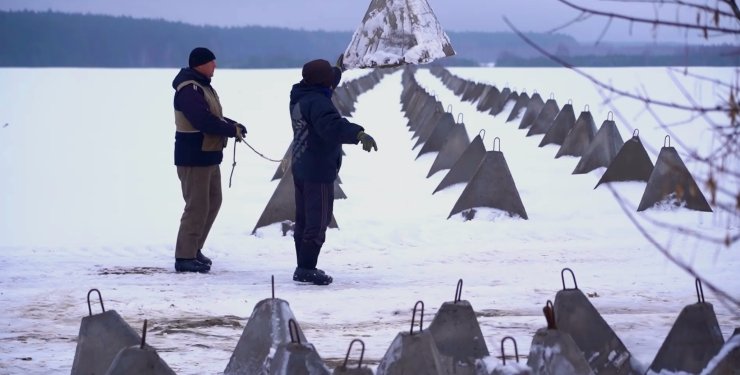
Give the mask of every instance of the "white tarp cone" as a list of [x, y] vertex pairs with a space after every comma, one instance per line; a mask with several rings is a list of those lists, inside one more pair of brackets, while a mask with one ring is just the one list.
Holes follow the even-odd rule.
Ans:
[[343, 55], [343, 65], [344, 69], [381, 67], [407, 64], [419, 64], [428, 63], [438, 58], [450, 56], [455, 54], [448, 37], [444, 32], [431, 8], [426, 0], [372, 0], [370, 5], [361, 24], [354, 34], [351, 42]]

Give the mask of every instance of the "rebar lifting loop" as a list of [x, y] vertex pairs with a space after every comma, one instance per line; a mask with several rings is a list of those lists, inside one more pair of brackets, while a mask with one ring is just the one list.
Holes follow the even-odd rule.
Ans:
[[547, 329], [551, 329], [552, 330], [557, 329], [554, 312], [554, 308], [553, 304], [551, 300], [547, 300], [546, 305], [543, 309], [543, 311], [547, 324]]
[[538, 94], [538, 92], [535, 88], [535, 90], [533, 90], [533, 95], [536, 94]]
[[142, 336], [141, 340], [140, 349], [144, 349], [146, 342], [147, 324], [148, 322], [145, 318], [142, 331]]
[[578, 289], [576, 279], [573, 271], [569, 268], [563, 268], [561, 271], [561, 279], [563, 287], [563, 290], [568, 290], [565, 286], [564, 275], [565, 271], [569, 271], [571, 274], [574, 284], [574, 288], [570, 290], [576, 290]]
[[454, 301], [453, 303], [457, 303], [457, 302], [461, 301], [462, 290], [463, 284], [463, 279], [459, 279], [457, 283], [457, 284]]
[[89, 312], [90, 316], [94, 315], [92, 313], [90, 299], [90, 294], [94, 291], [98, 293], [100, 305], [103, 313], [105, 312], [101, 292], [97, 289], [94, 288], [90, 290], [89, 291], [87, 295], [87, 300]]
[[[612, 111], [609, 111], [607, 116], [607, 120], [610, 121], [614, 121], [614, 115]], [[610, 118], [611, 116], [611, 120]]]
[[271, 289], [272, 299], [275, 299], [275, 286], [274, 275], [271, 275]]
[[516, 362], [519, 363], [518, 349], [516, 340], [512, 337], [511, 336], [507, 336], [502, 339], [501, 344], [501, 352], [503, 364], [505, 367], [506, 363], [506, 357], [504, 349], [504, 344], [506, 340], [508, 340], [512, 341], [514, 345], [515, 357]]
[[482, 140], [484, 140], [486, 132], [485, 129], [481, 129], [479, 132], [479, 136], [480, 136]]
[[704, 296], [702, 283], [700, 279], [696, 277], [695, 283], [696, 291], [697, 295], [698, 303], [705, 303], [705, 299]]
[[584, 107], [584, 112], [590, 112], [590, 105], [588, 104], [587, 103]]
[[457, 119], [457, 124], [462, 124], [464, 119], [463, 113], [459, 113]]
[[452, 113], [452, 104], [448, 104], [447, 111], [448, 113]]
[[555, 97], [553, 92], [551, 92], [551, 95], [550, 93], [549, 99], [554, 100], [555, 100]]
[[499, 137], [495, 137], [493, 141], [493, 151], [496, 151], [496, 142], [498, 139], [499, 151], [500, 153], [501, 149], [501, 141]]
[[414, 306], [412, 314], [412, 319], [411, 324], [410, 335], [413, 335], [413, 331], [415, 320], [417, 308], [418, 305], [421, 304], [421, 310], [419, 324], [419, 331], [421, 332], [423, 329], [423, 321], [424, 309], [424, 305], [423, 301], [417, 301]]
[[[671, 146], [670, 139], [670, 135], [666, 135], [664, 139], [664, 147], [672, 147]], [[666, 145], [667, 142], [667, 146]]]
[[[296, 343], [301, 344], [300, 337], [298, 329], [297, 324], [294, 319], [289, 319], [288, 324], [289, 332], [291, 340], [291, 343]], [[295, 334], [294, 336], [294, 332], [295, 330]]]
[[570, 98], [567, 103], [568, 104], [572, 106], [573, 102], [572, 98], [571, 100]]
[[633, 132], [633, 137], [638, 137], [639, 135], [639, 129], [635, 129]]
[[360, 369], [362, 365], [363, 357], [364, 359], [365, 346], [364, 342], [360, 339], [354, 339], [350, 342], [344, 362], [341, 368], [343, 369], [347, 369], [347, 364], [350, 352], [355, 342], [359, 342], [361, 345], [361, 351], [357, 369]]

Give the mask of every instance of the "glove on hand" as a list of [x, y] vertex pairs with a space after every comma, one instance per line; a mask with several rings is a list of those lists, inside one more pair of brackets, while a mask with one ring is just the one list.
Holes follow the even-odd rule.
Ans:
[[376, 151], [378, 150], [377, 145], [373, 137], [363, 131], [362, 131], [358, 134], [357, 139], [362, 143], [362, 147], [364, 151], [370, 152], [372, 148]]
[[241, 124], [237, 123], [235, 123], [236, 131], [235, 137], [237, 142], [241, 142], [244, 138], [244, 137], [247, 133], [247, 130], [245, 126]]

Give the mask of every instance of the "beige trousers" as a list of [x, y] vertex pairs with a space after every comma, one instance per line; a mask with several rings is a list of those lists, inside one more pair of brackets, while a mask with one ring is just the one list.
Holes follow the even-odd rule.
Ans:
[[186, 204], [182, 215], [177, 238], [175, 258], [191, 259], [196, 257], [198, 250], [202, 249], [211, 228], [218, 214], [222, 201], [221, 178], [219, 165], [202, 167], [193, 167], [177, 166], [177, 173], [181, 183], [182, 193]]

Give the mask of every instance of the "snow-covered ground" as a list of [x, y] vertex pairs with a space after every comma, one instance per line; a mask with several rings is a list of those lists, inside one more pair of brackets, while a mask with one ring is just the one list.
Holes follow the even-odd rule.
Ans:
[[[370, 154], [350, 145], [340, 174], [348, 199], [335, 202], [335, 215], [341, 230], [331, 230], [318, 264], [336, 279], [329, 287], [298, 285], [291, 280], [295, 260], [292, 238], [282, 236], [278, 224], [250, 233], [278, 183], [270, 180], [277, 166], [239, 145], [232, 189], [228, 187], [232, 148], [227, 148], [222, 168], [224, 203], [204, 250], [215, 261], [211, 274], [176, 274], [173, 269], [174, 243], [183, 204], [172, 159], [174, 138], [171, 82], [175, 69], [0, 69], [0, 216], [0, 374], [69, 373], [81, 318], [88, 314], [85, 297], [89, 288], [101, 289], [106, 308], [115, 310], [137, 330], [149, 319], [148, 341], [178, 374], [216, 374], [223, 371], [256, 302], [270, 296], [270, 276], [275, 275], [277, 297], [288, 300], [307, 337], [326, 361], [342, 361], [352, 338], [361, 337], [367, 345], [366, 360], [376, 365], [398, 332], [409, 328], [413, 303], [423, 299], [426, 307], [425, 327], [440, 304], [453, 299], [458, 278], [464, 279], [463, 296], [475, 308], [490, 351], [496, 354], [503, 336], [516, 337], [520, 354], [527, 354], [533, 333], [546, 324], [540, 308], [561, 289], [560, 270], [566, 266], [574, 269], [578, 284], [639, 361], [649, 365], [682, 307], [696, 302], [694, 279], [655, 250], [627, 219], [608, 188], [593, 189], [604, 169], [584, 175], [570, 175], [578, 160], [570, 157], [554, 159], [558, 146], [537, 147], [542, 136], [526, 137], [516, 121], [505, 125], [511, 104], [497, 117], [477, 112], [470, 103], [463, 103], [426, 69], [417, 73], [418, 82], [462, 116], [471, 138], [486, 128], [486, 148], [498, 137], [530, 220], [497, 216], [465, 222], [460, 217], [446, 218], [464, 186], [457, 185], [432, 195], [444, 172], [425, 178], [435, 154], [417, 157], [400, 103], [401, 72], [386, 77], [375, 89], [361, 96], [353, 119], [378, 140], [379, 152]], [[281, 158], [292, 137], [287, 107], [290, 85], [300, 78], [300, 70], [217, 70], [214, 82], [228, 116], [247, 125], [249, 143], [269, 157]], [[627, 141], [636, 125], [654, 163], [665, 134], [639, 104], [622, 98], [607, 106], [593, 84], [565, 69], [452, 68], [452, 72], [464, 78], [539, 91], [545, 99], [552, 93], [561, 106], [571, 99], [577, 114], [588, 103], [598, 126], [614, 108], [623, 139]], [[690, 237], [653, 230], [661, 242], [736, 299], [740, 298], [740, 248], [711, 247]], [[627, 90], [643, 86], [652, 94], [675, 101], [684, 101], [665, 68], [641, 69], [592, 69], [588, 71]], [[704, 234], [738, 234], [740, 224], [722, 215], [681, 210], [651, 210], [644, 214], [689, 226]], [[737, 307], [719, 301], [705, 289], [707, 301], [713, 303], [725, 338], [740, 324]], [[705, 150], [713, 145], [699, 119], [694, 125], [675, 128], [689, 144]], [[692, 95], [707, 103], [715, 103], [720, 90], [679, 76]], [[611, 184], [632, 206], [638, 205], [645, 183]], [[709, 68], [692, 70], [728, 81], [735, 69]], [[702, 176], [700, 166], [686, 162], [696, 177]], [[677, 118], [676, 113], [661, 111], [667, 122]]]

